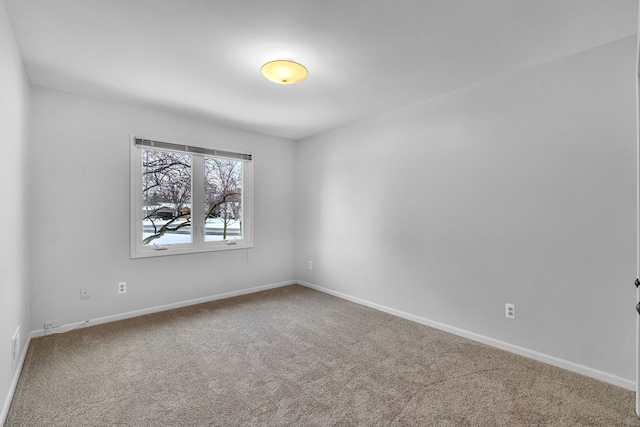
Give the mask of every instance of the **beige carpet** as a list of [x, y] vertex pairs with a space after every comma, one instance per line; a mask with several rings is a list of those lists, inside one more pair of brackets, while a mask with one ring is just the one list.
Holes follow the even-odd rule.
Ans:
[[633, 409], [635, 393], [360, 306], [297, 285], [77, 330], [69, 333], [33, 339], [5, 425], [12, 426], [640, 426]]

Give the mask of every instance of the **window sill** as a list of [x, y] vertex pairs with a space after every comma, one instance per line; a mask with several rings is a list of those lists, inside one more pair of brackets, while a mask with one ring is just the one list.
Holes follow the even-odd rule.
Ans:
[[174, 245], [170, 246], [164, 246], [158, 245], [158, 248], [164, 248], [161, 249], [145, 247], [140, 249], [136, 248], [132, 248], [130, 259], [145, 258], [158, 257], [197, 253], [239, 250], [252, 248], [253, 244], [245, 242], [237, 242], [235, 243], [196, 246], [192, 244], [185, 246]]

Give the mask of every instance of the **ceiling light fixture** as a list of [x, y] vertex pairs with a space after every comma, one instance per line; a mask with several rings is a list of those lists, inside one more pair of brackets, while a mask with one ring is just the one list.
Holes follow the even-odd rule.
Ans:
[[289, 60], [276, 60], [267, 63], [262, 66], [261, 71], [262, 75], [267, 79], [278, 84], [294, 84], [303, 80], [307, 77], [308, 73], [306, 68], [300, 64]]

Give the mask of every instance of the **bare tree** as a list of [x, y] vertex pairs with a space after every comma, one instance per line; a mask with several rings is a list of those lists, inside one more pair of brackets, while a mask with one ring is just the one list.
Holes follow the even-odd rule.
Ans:
[[[144, 219], [151, 223], [152, 234], [142, 240], [144, 245], [148, 244], [168, 233], [176, 232], [180, 229], [191, 225], [191, 214], [182, 215], [183, 208], [190, 207], [192, 194], [191, 189], [192, 182], [191, 155], [164, 151], [143, 150], [143, 195], [145, 207]], [[222, 238], [227, 239], [229, 226], [241, 220], [242, 210], [242, 163], [238, 161], [211, 157], [205, 157], [205, 218], [216, 218], [223, 224]], [[161, 211], [170, 207], [174, 214], [168, 219]]]
[[207, 157], [205, 160], [205, 195], [206, 213], [205, 218], [216, 218], [220, 219], [223, 225], [223, 239], [227, 239], [228, 226], [240, 220], [242, 209], [242, 165], [239, 161]]
[[[183, 154], [163, 151], [143, 150], [143, 195], [145, 206], [144, 218], [151, 222], [154, 233], [143, 240], [143, 244], [148, 244], [161, 237], [168, 232], [174, 232], [180, 229], [192, 225], [190, 216], [180, 218], [181, 208], [188, 206], [191, 200], [191, 156]], [[167, 223], [158, 223], [158, 211], [163, 203], [173, 207], [174, 213]]]

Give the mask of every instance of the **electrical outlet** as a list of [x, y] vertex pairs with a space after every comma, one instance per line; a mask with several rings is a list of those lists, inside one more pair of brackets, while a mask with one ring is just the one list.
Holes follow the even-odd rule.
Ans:
[[12, 371], [16, 367], [18, 360], [20, 352], [19, 346], [20, 344], [20, 327], [18, 326], [11, 340], [11, 349], [12, 353], [11, 362], [11, 367]]
[[44, 322], [44, 330], [52, 329], [57, 328], [61, 326], [61, 321], [59, 320], [50, 320]]
[[308, 269], [311, 270], [312, 268], [312, 261], [308, 261]]
[[90, 297], [89, 291], [88, 288], [81, 288], [80, 291], [80, 299], [82, 300], [89, 299]]
[[505, 305], [505, 314], [507, 318], [511, 319], [515, 319], [516, 317], [515, 308], [515, 304], [507, 303]]
[[125, 282], [119, 282], [118, 285], [118, 293], [126, 293], [126, 289], [127, 283]]

